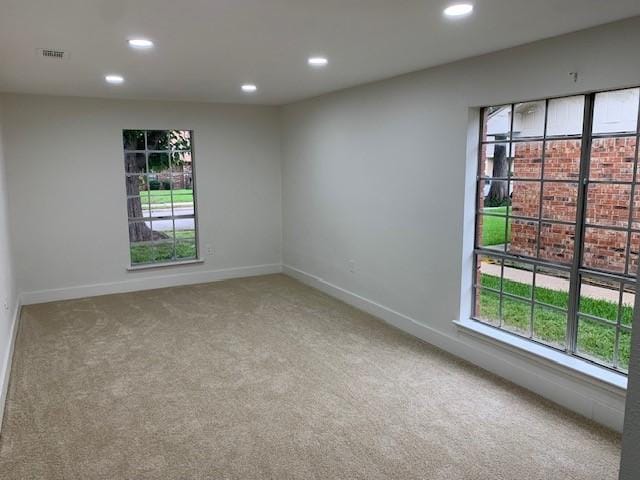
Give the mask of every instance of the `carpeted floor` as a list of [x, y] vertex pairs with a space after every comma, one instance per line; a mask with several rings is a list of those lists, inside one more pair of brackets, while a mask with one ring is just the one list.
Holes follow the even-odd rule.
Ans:
[[367, 315], [287, 277], [278, 275], [30, 306], [23, 309], [0, 445], [0, 479], [368, 479], [604, 480], [617, 478], [620, 437], [408, 336]]

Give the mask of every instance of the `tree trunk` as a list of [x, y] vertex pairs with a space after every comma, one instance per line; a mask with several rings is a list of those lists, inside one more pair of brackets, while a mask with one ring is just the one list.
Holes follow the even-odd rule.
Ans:
[[[139, 177], [135, 175], [127, 175], [126, 180], [126, 189], [128, 197], [127, 202], [128, 218], [143, 218], [143, 211], [140, 196], [139, 181]], [[154, 232], [143, 222], [129, 223], [129, 232], [130, 242], [134, 242], [151, 241], [154, 237]], [[128, 153], [125, 156], [125, 166], [127, 174], [142, 174], [145, 160], [144, 154]], [[139, 158], [142, 157], [142, 162]]]
[[[508, 175], [509, 163], [507, 157], [506, 150], [507, 146], [504, 144], [495, 144], [494, 148], [493, 165], [492, 178], [506, 178]], [[491, 180], [491, 185], [486, 200], [487, 205], [492, 206], [498, 206], [503, 204], [509, 197], [508, 186], [508, 182], [505, 180], [495, 180]]]

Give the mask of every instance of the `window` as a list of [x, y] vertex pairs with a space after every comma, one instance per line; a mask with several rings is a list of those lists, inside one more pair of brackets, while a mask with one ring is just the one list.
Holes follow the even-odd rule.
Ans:
[[194, 165], [192, 147], [193, 134], [190, 130], [123, 130], [125, 175], [131, 266], [137, 266], [159, 264], [192, 260], [198, 258], [197, 222], [194, 184]]
[[481, 114], [475, 243], [473, 319], [624, 373], [628, 369], [636, 278], [640, 248], [640, 180], [638, 158], [640, 103], [640, 89], [636, 88], [482, 108]]

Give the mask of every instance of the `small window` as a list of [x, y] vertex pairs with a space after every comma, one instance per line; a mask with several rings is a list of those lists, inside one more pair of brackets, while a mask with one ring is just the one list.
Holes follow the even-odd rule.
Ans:
[[197, 224], [194, 173], [194, 161], [192, 147], [193, 133], [188, 130], [123, 130], [125, 177], [131, 266], [160, 264], [198, 259]]

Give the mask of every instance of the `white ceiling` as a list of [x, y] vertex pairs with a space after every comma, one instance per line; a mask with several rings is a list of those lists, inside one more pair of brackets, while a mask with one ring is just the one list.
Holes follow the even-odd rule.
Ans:
[[[525, 43], [640, 14], [640, 0], [476, 0], [473, 16], [455, 22], [442, 17], [442, 9], [453, 1], [431, 0], [0, 0], [0, 91], [121, 98], [144, 98], [237, 103], [281, 104], [350, 86]], [[152, 39], [157, 46], [150, 52], [132, 51], [125, 41], [132, 36], [144, 36]], [[34, 51], [40, 47], [66, 50], [71, 55], [66, 62], [39, 58]], [[306, 60], [309, 55], [326, 55], [331, 63], [324, 70], [307, 67]], [[122, 86], [109, 86], [103, 81], [106, 73], [120, 73], [127, 79]], [[249, 97], [238, 88], [245, 82], [258, 83], [259, 92]]]

